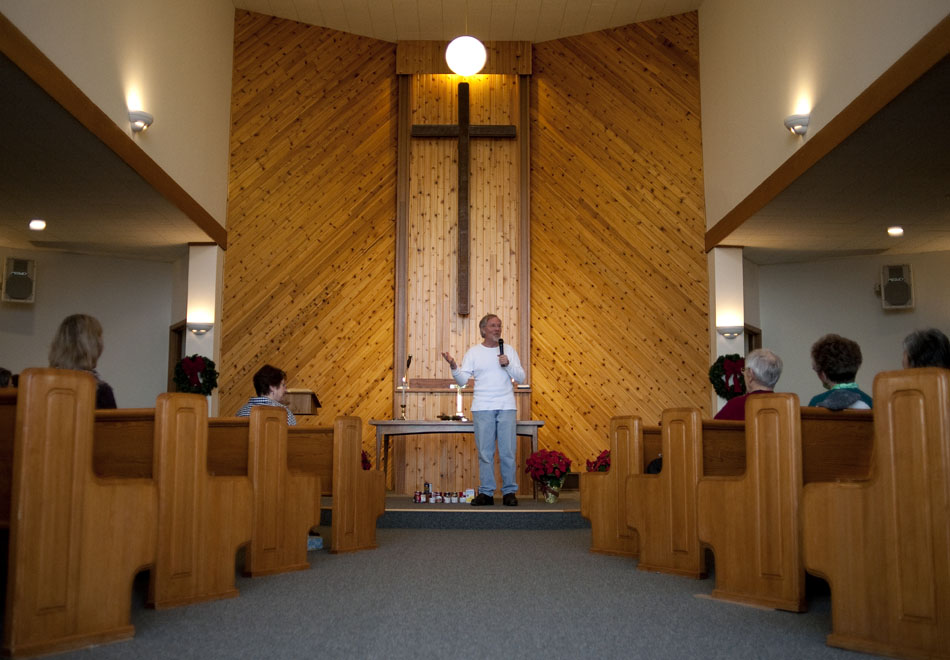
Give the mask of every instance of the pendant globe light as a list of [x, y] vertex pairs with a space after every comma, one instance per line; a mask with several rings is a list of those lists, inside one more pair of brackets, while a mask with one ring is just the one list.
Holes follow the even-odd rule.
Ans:
[[448, 44], [445, 55], [448, 66], [455, 73], [462, 76], [476, 75], [484, 66], [487, 56], [484, 45], [476, 38], [469, 36], [459, 36]]

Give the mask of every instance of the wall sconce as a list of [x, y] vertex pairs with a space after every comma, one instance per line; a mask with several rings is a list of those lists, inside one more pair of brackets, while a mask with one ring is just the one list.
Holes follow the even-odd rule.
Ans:
[[716, 329], [719, 334], [728, 339], [732, 339], [737, 337], [742, 334], [743, 334], [744, 328], [743, 326], [717, 326]]
[[803, 135], [806, 133], [809, 122], [809, 115], [801, 114], [794, 114], [785, 118], [784, 123], [785, 127], [792, 133], [796, 135]]
[[448, 44], [445, 55], [446, 61], [450, 69], [455, 73], [462, 76], [476, 75], [484, 66], [487, 58], [486, 50], [483, 44], [476, 38], [469, 36], [459, 36]]
[[198, 336], [204, 335], [213, 328], [213, 323], [192, 323], [188, 322], [187, 325], [187, 329], [194, 334]]
[[129, 111], [129, 119], [131, 123], [131, 128], [133, 132], [142, 132], [152, 125], [154, 119], [152, 115], [143, 111]]

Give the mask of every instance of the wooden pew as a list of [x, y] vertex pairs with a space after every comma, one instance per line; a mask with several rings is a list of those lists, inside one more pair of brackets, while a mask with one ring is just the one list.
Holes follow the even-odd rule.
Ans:
[[638, 416], [618, 416], [612, 418], [610, 424], [610, 449], [611, 465], [607, 472], [587, 472], [579, 474], [579, 485], [581, 500], [581, 515], [591, 522], [592, 538], [590, 551], [594, 552], [633, 557], [638, 557], [638, 539], [635, 531], [629, 529], [626, 524], [623, 505], [623, 488], [626, 475], [642, 473], [645, 465], [643, 457], [643, 426]]
[[253, 528], [250, 545], [245, 560], [245, 573], [254, 576], [309, 569], [306, 540], [310, 529], [320, 525], [321, 507], [321, 488], [319, 476], [288, 470], [288, 460], [286, 412], [281, 408], [260, 406], [252, 409], [249, 422], [248, 447], [249, 474], [253, 489]]
[[827, 644], [854, 650], [906, 658], [950, 658], [950, 370], [927, 368], [877, 374], [874, 382], [875, 448], [870, 478], [863, 483], [810, 484], [804, 488], [802, 511], [804, 565], [808, 571], [824, 577], [830, 583], [832, 602], [832, 632], [827, 638]]
[[[385, 476], [380, 470], [363, 470], [361, 464], [362, 434], [362, 421], [359, 417], [343, 416], [336, 419], [333, 427], [294, 426], [287, 429], [287, 463], [291, 470], [319, 477], [323, 494], [330, 496], [331, 524], [330, 552], [337, 553], [376, 548], [376, 522], [385, 511]], [[246, 473], [246, 462], [242, 462], [242, 439], [228, 428], [240, 423], [240, 418], [211, 420], [211, 444], [208, 467], [213, 474], [235, 474]]]
[[741, 477], [701, 477], [696, 489], [698, 535], [701, 542], [713, 547], [716, 564], [716, 587], [712, 595], [717, 598], [793, 611], [805, 611], [805, 582], [800, 553], [798, 514], [802, 483], [801, 427], [798, 400], [796, 394], [759, 394], [746, 400], [746, 470]]
[[[333, 427], [294, 426], [287, 429], [287, 465], [291, 471], [308, 474], [319, 478], [323, 495], [330, 496], [331, 520], [330, 552], [339, 553], [378, 547], [375, 539], [376, 521], [385, 511], [385, 484], [382, 471], [361, 469], [361, 420], [357, 417], [339, 417]], [[147, 458], [153, 449], [149, 421], [150, 409], [137, 410], [97, 411], [95, 470], [100, 475], [150, 474]], [[245, 418], [213, 418], [208, 421], [207, 471], [212, 476], [245, 476], [249, 475], [248, 452], [248, 436], [249, 420]]]
[[250, 542], [252, 529], [252, 487], [248, 476], [211, 477], [207, 471], [208, 431], [207, 402], [205, 397], [195, 394], [159, 394], [155, 409], [154, 463], [159, 499], [158, 522], [158, 552], [149, 587], [149, 602], [158, 609], [239, 595], [234, 584], [234, 559], [238, 547]]
[[[649, 518], [658, 515], [672, 515], [666, 496], [656, 499], [655, 489], [673, 488], [672, 481], [675, 475], [693, 475], [692, 466], [699, 446], [702, 463], [701, 474], [705, 476], [740, 477], [745, 473], [745, 426], [743, 422], [706, 419], [701, 421], [701, 432], [692, 439], [686, 438], [663, 448], [665, 470], [658, 475], [643, 475], [627, 478], [627, 523], [638, 532], [641, 544], [640, 569], [702, 577], [700, 543], [692, 540], [686, 548], [673, 552], [674, 543], [679, 547], [689, 536], [688, 527], [682, 526], [689, 514], [690, 498], [685, 496], [680, 502], [678, 541], [672, 537], [673, 526]], [[824, 408], [801, 408], [803, 482], [807, 483], [819, 481], [840, 481], [867, 478], [873, 438], [873, 418], [870, 410], [829, 411]], [[684, 573], [680, 562], [685, 555], [697, 558]], [[640, 510], [631, 515], [631, 504], [635, 499]], [[643, 545], [651, 544], [651, 551], [645, 557]], [[694, 429], [694, 425], [686, 424], [683, 429]], [[672, 480], [669, 486], [661, 485], [666, 480]], [[679, 416], [686, 415], [687, 410], [682, 410]]]
[[625, 478], [626, 526], [639, 534], [640, 552], [638, 569], [702, 578], [706, 576], [705, 557], [697, 536], [696, 488], [703, 469], [703, 446], [701, 440], [701, 412], [693, 407], [663, 410], [661, 424], [662, 450], [664, 465], [660, 474], [648, 474], [633, 472]]
[[15, 656], [49, 653], [127, 638], [135, 633], [130, 621], [132, 584], [135, 574], [155, 561], [158, 501], [155, 483], [146, 479], [102, 479], [91, 474], [96, 381], [90, 373], [49, 369], [26, 369], [19, 378], [13, 469], [8, 581], [4, 636], [4, 653]]
[[1, 388], [0, 393], [0, 528], [9, 528], [13, 465], [13, 454], [16, 414], [16, 396], [17, 390], [13, 388]]

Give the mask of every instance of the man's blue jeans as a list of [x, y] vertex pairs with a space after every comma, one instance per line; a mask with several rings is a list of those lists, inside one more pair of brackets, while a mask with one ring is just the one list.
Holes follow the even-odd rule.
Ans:
[[518, 488], [515, 462], [516, 442], [516, 410], [484, 410], [482, 411], [472, 411], [474, 433], [479, 459], [479, 492], [492, 496], [496, 488], [494, 469], [495, 446], [497, 441], [502, 481], [502, 494], [516, 493]]

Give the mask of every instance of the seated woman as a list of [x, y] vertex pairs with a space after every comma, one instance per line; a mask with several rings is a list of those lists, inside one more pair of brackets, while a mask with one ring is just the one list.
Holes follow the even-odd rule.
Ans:
[[854, 341], [835, 334], [827, 334], [815, 342], [811, 348], [812, 366], [827, 391], [812, 398], [808, 404], [810, 406], [823, 407], [831, 410], [854, 409], [869, 409], [872, 405], [872, 398], [859, 389], [855, 381], [857, 372], [862, 362], [862, 354], [859, 345]]
[[716, 415], [714, 419], [745, 421], [745, 402], [747, 397], [759, 393], [771, 393], [781, 374], [783, 366], [782, 360], [769, 349], [758, 349], [751, 351], [746, 357], [743, 373], [747, 393], [730, 399]]
[[248, 402], [234, 415], [240, 417], [249, 417], [252, 406], [272, 406], [285, 408], [288, 427], [296, 425], [296, 418], [289, 408], [282, 401], [286, 394], [286, 372], [270, 365], [265, 365], [256, 372], [253, 378], [253, 383], [257, 396], [251, 397]]
[[903, 368], [935, 367], [950, 368], [950, 341], [944, 333], [936, 328], [913, 331], [903, 340]]
[[49, 366], [55, 368], [89, 371], [97, 380], [96, 409], [113, 409], [117, 407], [112, 388], [100, 377], [96, 370], [97, 362], [104, 348], [102, 326], [96, 318], [83, 314], [75, 314], [65, 318], [61, 323], [53, 340], [49, 354]]

